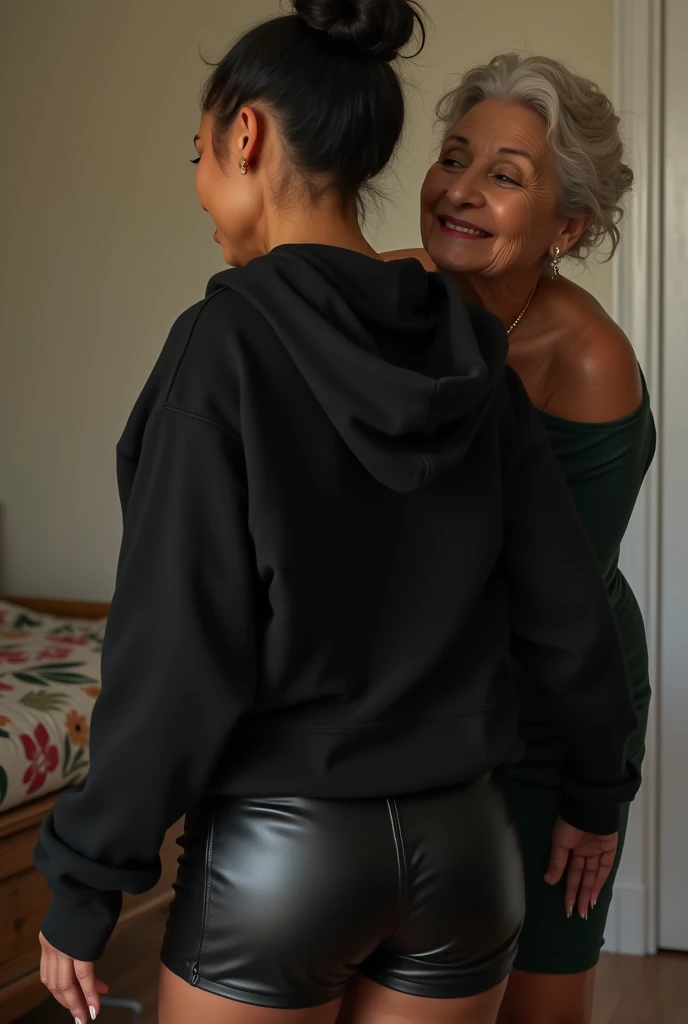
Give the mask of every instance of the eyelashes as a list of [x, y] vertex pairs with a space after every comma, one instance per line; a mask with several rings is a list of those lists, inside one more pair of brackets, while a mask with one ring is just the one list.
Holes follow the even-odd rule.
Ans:
[[190, 162], [195, 165], [197, 165], [200, 161], [200, 157], [196, 157], [195, 159], [191, 159], [191, 161]]
[[[524, 187], [524, 182], [515, 179], [504, 173], [492, 173], [488, 176], [493, 180], [500, 184], [520, 188]], [[466, 169], [465, 165], [458, 159], [449, 155], [441, 157], [439, 163], [445, 167], [454, 170], [462, 170]]]
[[503, 183], [511, 185], [518, 187], [522, 187], [522, 183], [504, 174], [499, 174], [494, 176], [495, 180], [497, 180]]

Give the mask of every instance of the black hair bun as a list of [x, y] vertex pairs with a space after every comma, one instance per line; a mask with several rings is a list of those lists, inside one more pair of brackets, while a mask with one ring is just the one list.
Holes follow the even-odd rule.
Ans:
[[294, 11], [311, 29], [325, 33], [338, 42], [349, 44], [378, 57], [384, 61], [393, 61], [411, 40], [418, 25], [420, 38], [419, 54], [425, 40], [424, 26], [418, 9], [412, 0], [335, 0], [292, 0]]

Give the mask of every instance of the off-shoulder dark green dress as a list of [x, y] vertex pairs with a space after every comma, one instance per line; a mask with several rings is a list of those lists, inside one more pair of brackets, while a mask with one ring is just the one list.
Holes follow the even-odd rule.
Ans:
[[[622, 420], [601, 424], [576, 423], [541, 413], [541, 422], [549, 435], [583, 521], [602, 566], [623, 643], [640, 724], [629, 748], [629, 756], [639, 767], [643, 758], [650, 693], [647, 644], [642, 616], [634, 594], [618, 566], [620, 546], [644, 478], [655, 454], [656, 434], [645, 382], [642, 404], [634, 414]], [[551, 974], [569, 974], [590, 969], [598, 962], [612, 894], [612, 878], [607, 884], [597, 905], [586, 923], [576, 915], [568, 921], [564, 913], [563, 886], [552, 888], [543, 882], [551, 845], [551, 833], [557, 810], [562, 749], [546, 719], [541, 703], [523, 680], [525, 690], [523, 736], [528, 746], [524, 760], [501, 771], [501, 781], [521, 838], [526, 872], [527, 912], [516, 968], [526, 971]], [[622, 831], [625, 835], [628, 807], [623, 816]]]

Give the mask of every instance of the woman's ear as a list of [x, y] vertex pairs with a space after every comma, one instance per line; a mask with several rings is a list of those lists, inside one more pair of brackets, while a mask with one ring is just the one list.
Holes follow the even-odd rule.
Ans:
[[553, 240], [551, 248], [553, 252], [555, 246], [559, 248], [561, 256], [564, 257], [577, 243], [589, 228], [594, 216], [593, 211], [588, 211], [583, 215], [572, 217], [568, 220], [562, 229]]
[[245, 106], [240, 109], [237, 118], [233, 144], [235, 148], [237, 162], [245, 161], [249, 168], [254, 167], [259, 157], [264, 137], [264, 120], [253, 107]]

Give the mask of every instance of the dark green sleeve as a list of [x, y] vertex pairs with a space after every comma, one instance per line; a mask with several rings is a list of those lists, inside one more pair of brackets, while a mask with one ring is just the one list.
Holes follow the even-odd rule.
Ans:
[[654, 455], [656, 434], [648, 399], [646, 394], [642, 406], [631, 417], [609, 424], [588, 424], [571, 422], [541, 414], [540, 419], [547, 432], [567, 481], [577, 508], [607, 581], [616, 568], [620, 546], [627, 529], [645, 475]]
[[537, 688], [562, 733], [566, 747], [566, 767], [560, 811], [565, 820], [582, 830], [602, 834], [617, 831], [620, 804], [632, 800], [639, 785], [638, 773], [626, 760], [625, 747], [637, 724], [629, 689], [625, 661], [607, 592], [554, 453], [521, 384], [514, 374], [507, 374], [513, 415], [505, 420], [509, 471], [506, 478], [504, 567], [511, 617], [513, 654]]

